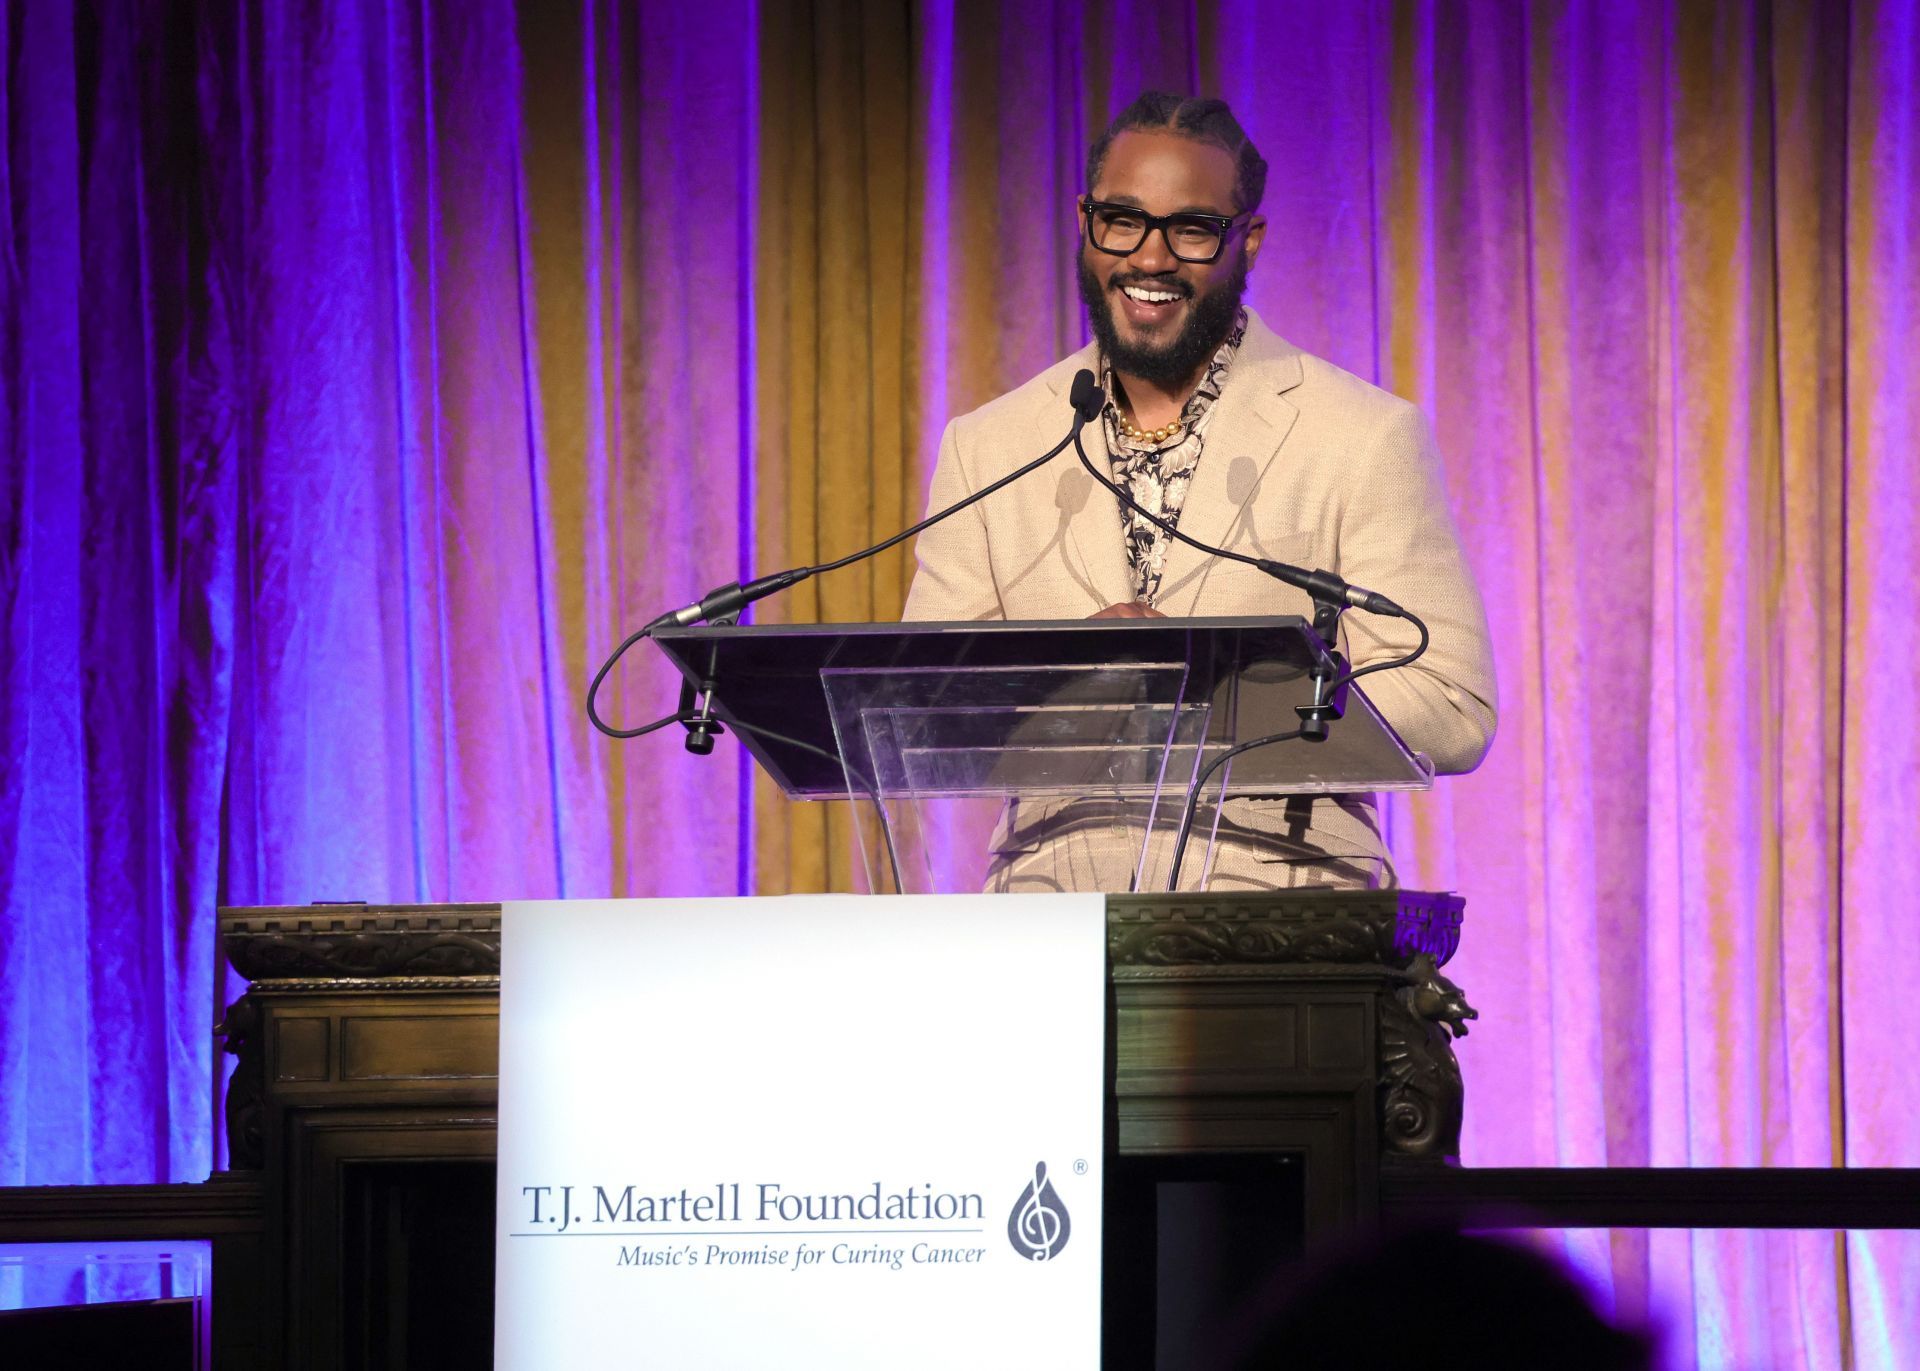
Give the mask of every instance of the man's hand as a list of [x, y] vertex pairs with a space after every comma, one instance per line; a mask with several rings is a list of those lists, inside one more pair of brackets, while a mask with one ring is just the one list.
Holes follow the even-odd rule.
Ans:
[[1087, 617], [1093, 620], [1116, 619], [1157, 618], [1166, 617], [1162, 612], [1148, 605], [1136, 601], [1113, 603]]

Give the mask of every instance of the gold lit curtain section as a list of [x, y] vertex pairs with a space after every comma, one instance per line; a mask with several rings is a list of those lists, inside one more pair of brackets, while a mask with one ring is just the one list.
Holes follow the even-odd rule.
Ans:
[[[758, 562], [764, 568], [814, 563], [845, 555], [894, 533], [917, 518], [925, 468], [916, 438], [915, 376], [919, 161], [911, 149], [911, 24], [904, 6], [878, 4], [765, 6], [760, 35], [762, 63], [756, 259], [755, 509]], [[762, 775], [756, 777], [755, 854], [761, 890], [853, 889], [857, 864], [848, 817], [839, 806], [789, 803]], [[762, 606], [761, 622], [859, 622], [898, 619], [910, 577], [906, 549], [898, 549], [806, 584]]]

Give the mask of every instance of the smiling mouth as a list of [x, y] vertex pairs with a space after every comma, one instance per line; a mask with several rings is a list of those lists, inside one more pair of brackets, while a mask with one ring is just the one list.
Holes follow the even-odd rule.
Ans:
[[1148, 305], [1160, 305], [1174, 303], [1186, 297], [1180, 292], [1134, 284], [1126, 284], [1119, 287], [1122, 293], [1129, 299]]

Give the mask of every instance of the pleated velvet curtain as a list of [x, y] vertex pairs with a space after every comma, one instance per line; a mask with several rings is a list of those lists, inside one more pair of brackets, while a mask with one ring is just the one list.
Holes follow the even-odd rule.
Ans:
[[[630, 624], [751, 562], [752, 223], [756, 83], [752, 9], [704, 6], [700, 31], [665, 5], [124, 3], [10, 5], [5, 26], [6, 222], [4, 581], [6, 691], [0, 717], [0, 933], [0, 1180], [111, 1180], [204, 1174], [211, 1158], [215, 903], [742, 888], [746, 875], [744, 763], [607, 745], [583, 725], [587, 674]], [[638, 658], [615, 708], [670, 709], [667, 673]], [[729, 42], [695, 41], [708, 23], [726, 27]]]
[[[1502, 731], [1484, 768], [1390, 811], [1403, 880], [1467, 893], [1469, 930], [1455, 970], [1482, 1016], [1464, 1044], [1470, 1163], [1594, 1165], [1916, 1165], [1899, 977], [1920, 962], [1920, 716], [1913, 589], [1920, 575], [1920, 18], [1905, 0], [1298, 3], [1026, 0], [814, 4], [365, 0], [306, 5], [10, 0], [0, 32], [0, 439], [0, 1183], [198, 1177], [214, 1159], [215, 903], [852, 889], [841, 818], [773, 797], [729, 747], [703, 762], [667, 735], [613, 747], [583, 722], [586, 676], [625, 631], [725, 579], [845, 552], [911, 521], [942, 424], [1080, 345], [1071, 208], [1089, 135], [1144, 86], [1224, 94], [1270, 161], [1269, 231], [1251, 302], [1281, 334], [1427, 409], [1496, 636]], [[1575, 1233], [1567, 1247], [1620, 1309], [1665, 1317], [1680, 1362], [1815, 1367], [1920, 1363], [1920, 1251], [1902, 1235]], [[804, 586], [762, 616], [851, 621], [897, 615], [912, 565], [898, 554]], [[607, 701], [628, 722], [671, 708], [668, 675], [638, 653]]]

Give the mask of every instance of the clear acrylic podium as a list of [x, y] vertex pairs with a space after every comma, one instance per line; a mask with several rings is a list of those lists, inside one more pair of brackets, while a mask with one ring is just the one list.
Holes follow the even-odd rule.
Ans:
[[[1148, 890], [1148, 853], [1178, 826], [1189, 789], [1209, 762], [1241, 742], [1299, 728], [1297, 708], [1313, 702], [1312, 669], [1326, 662], [1326, 647], [1304, 618], [1278, 617], [780, 626], [713, 626], [661, 630], [654, 639], [681, 671], [698, 705], [739, 739], [786, 794], [799, 799], [851, 801], [860, 862], [870, 890], [921, 893], [981, 889], [1008, 801], [1104, 802], [1139, 839], [1132, 886]], [[1428, 789], [1434, 773], [1425, 756], [1410, 751], [1355, 685], [1323, 742], [1286, 742], [1237, 755], [1211, 776], [1196, 812], [1186, 869], [1204, 872], [1211, 857], [1214, 820], [1225, 797]]]

